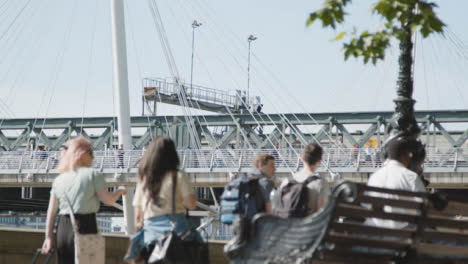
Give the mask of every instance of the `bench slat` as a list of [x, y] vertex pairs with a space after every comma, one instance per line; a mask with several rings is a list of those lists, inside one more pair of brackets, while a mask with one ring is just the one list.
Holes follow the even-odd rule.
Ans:
[[350, 263], [351, 258], [353, 263], [391, 263], [395, 255], [388, 253], [384, 253], [380, 254], [372, 253], [356, 252], [348, 250], [342, 249], [334, 249], [332, 250], [325, 250], [321, 251], [321, 256], [323, 257], [322, 262], [316, 261], [314, 259], [313, 264], [324, 263], [331, 263], [335, 262], [342, 263]]
[[391, 241], [375, 238], [367, 238], [356, 236], [339, 234], [334, 232], [329, 232], [325, 241], [337, 244], [342, 244], [348, 246], [346, 247], [353, 246], [362, 246], [376, 248], [380, 248], [394, 250], [403, 250], [411, 244], [405, 241]]
[[334, 222], [330, 225], [330, 229], [336, 232], [345, 232], [358, 233], [374, 235], [382, 235], [386, 236], [399, 237], [403, 239], [412, 237], [416, 229], [407, 229], [409, 228], [401, 229], [394, 229], [378, 227], [355, 223], [344, 222], [342, 223]]
[[379, 211], [369, 209], [358, 206], [353, 206], [348, 204], [340, 203], [337, 206], [335, 213], [335, 218], [339, 216], [359, 217], [372, 218], [380, 218], [388, 220], [392, 220], [411, 223], [415, 223], [420, 216], [397, 213], [390, 213]]
[[468, 229], [468, 221], [459, 220], [444, 218], [430, 216], [426, 218], [424, 223], [426, 227], [432, 227], [430, 228], [441, 227], [457, 228], [464, 229]]
[[[461, 215], [468, 216], [468, 204], [459, 202], [449, 201], [445, 209], [443, 210], [442, 211], [443, 213], [447, 214], [456, 215]], [[436, 209], [432, 208], [427, 211], [430, 213], [440, 213], [441, 211], [440, 211]]]
[[461, 260], [457, 261], [452, 258], [448, 257], [449, 258], [439, 258], [441, 257], [435, 258], [430, 256], [424, 255], [418, 258], [419, 263], [428, 264], [465, 264], [466, 262], [466, 260]]
[[372, 191], [380, 193], [392, 194], [405, 196], [412, 197], [427, 198], [429, 194], [427, 193], [419, 192], [415, 192], [400, 190], [396, 190], [383, 188], [368, 186], [364, 184], [357, 184], [357, 185], [359, 192]]
[[462, 242], [467, 244], [467, 251], [468, 249], [468, 234], [446, 232], [444, 232], [432, 230], [427, 230], [422, 234], [422, 238], [426, 240], [436, 240], [453, 241]]
[[425, 243], [419, 243], [416, 247], [419, 253], [421, 254], [436, 255], [455, 256], [466, 257], [468, 260], [468, 252], [467, 247], [461, 246], [442, 245]]
[[420, 209], [421, 205], [421, 202], [411, 201], [401, 200], [382, 198], [384, 197], [377, 197], [366, 195], [362, 195], [358, 197], [357, 202], [368, 203], [374, 205], [372, 206], [382, 207], [385, 205], [392, 206], [409, 209]]

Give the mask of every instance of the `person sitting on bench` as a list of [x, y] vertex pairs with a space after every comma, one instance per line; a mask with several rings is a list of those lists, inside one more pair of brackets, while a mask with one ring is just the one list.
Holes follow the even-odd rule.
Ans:
[[[387, 144], [387, 159], [382, 167], [373, 174], [370, 177], [367, 184], [368, 186], [384, 188], [417, 192], [425, 192], [426, 190], [425, 186], [420, 176], [415, 172], [409, 169], [414, 155], [418, 145], [420, 143], [413, 139], [398, 138], [391, 141]], [[367, 221], [368, 224], [372, 224], [379, 227], [396, 228], [394, 229], [406, 227], [408, 223], [372, 218]], [[387, 212], [400, 212], [404, 209], [392, 208], [387, 206], [382, 209]], [[395, 195], [387, 194], [379, 194], [380, 197], [385, 198], [393, 198], [398, 199]], [[423, 156], [421, 160], [425, 160]]]

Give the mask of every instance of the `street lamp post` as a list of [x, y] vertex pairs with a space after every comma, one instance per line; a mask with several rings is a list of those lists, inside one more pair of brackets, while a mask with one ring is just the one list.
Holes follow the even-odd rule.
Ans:
[[191, 67], [190, 84], [190, 95], [192, 92], [192, 88], [193, 76], [193, 72], [194, 54], [194, 47], [195, 29], [198, 27], [202, 25], [203, 24], [196, 21], [198, 20], [194, 20], [192, 24], [192, 50], [191, 63]]
[[[402, 31], [406, 34], [400, 41], [399, 69], [397, 85], [397, 98], [394, 100], [395, 104], [395, 111], [387, 129], [389, 136], [384, 143], [384, 157], [388, 156], [389, 148], [393, 142], [400, 140], [405, 140], [410, 147], [412, 155], [409, 167], [411, 170], [421, 175], [423, 170], [422, 165], [426, 155], [424, 146], [418, 137], [421, 131], [416, 121], [414, 113], [414, 107], [415, 101], [412, 97], [413, 91], [413, 76], [412, 67], [414, 63], [412, 55], [413, 51], [413, 45], [411, 27], [411, 23], [409, 22], [402, 25]], [[414, 14], [411, 10], [409, 15], [410, 21]]]
[[248, 73], [247, 92], [247, 107], [249, 107], [250, 102], [249, 98], [250, 82], [250, 56], [251, 42], [257, 39], [257, 37], [250, 35], [247, 40], [248, 40], [248, 70], [247, 68]]

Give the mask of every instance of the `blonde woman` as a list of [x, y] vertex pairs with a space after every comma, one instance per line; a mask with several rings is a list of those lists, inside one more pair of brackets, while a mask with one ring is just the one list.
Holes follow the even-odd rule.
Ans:
[[120, 190], [114, 193], [109, 193], [107, 190], [105, 180], [103, 176], [92, 169], [93, 155], [92, 147], [89, 141], [82, 137], [78, 137], [67, 142], [62, 149], [62, 153], [58, 169], [60, 174], [53, 182], [47, 214], [45, 239], [42, 248], [42, 254], [48, 254], [54, 245], [54, 237], [53, 232], [56, 215], [59, 214], [59, 222], [56, 235], [57, 239], [57, 264], [74, 264], [74, 235], [70, 217], [69, 205], [67, 204], [65, 194], [70, 202], [77, 221], [79, 233], [84, 234], [94, 234], [99, 232], [97, 226], [96, 213], [99, 211], [100, 201], [107, 205], [112, 205], [122, 194], [126, 194], [126, 190]]

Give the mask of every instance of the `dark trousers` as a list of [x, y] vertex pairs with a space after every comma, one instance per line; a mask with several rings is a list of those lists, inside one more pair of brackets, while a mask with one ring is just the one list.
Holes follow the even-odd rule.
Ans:
[[[74, 235], [72, 223], [69, 215], [60, 215], [59, 220], [57, 231], [57, 237], [56, 241], [57, 251], [57, 264], [74, 264]], [[78, 230], [80, 234], [94, 234], [98, 233], [96, 216], [95, 212], [91, 214], [75, 214]]]

